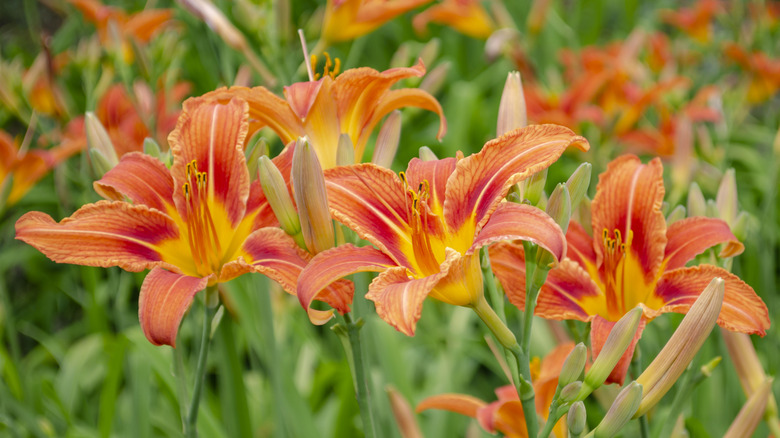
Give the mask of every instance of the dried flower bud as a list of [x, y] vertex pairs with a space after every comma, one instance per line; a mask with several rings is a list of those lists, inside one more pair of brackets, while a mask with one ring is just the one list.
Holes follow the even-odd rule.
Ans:
[[586, 374], [584, 379], [584, 383], [579, 395], [578, 399], [582, 400], [594, 390], [603, 384], [629, 346], [635, 335], [643, 313], [641, 307], [636, 307], [627, 313], [614, 325], [607, 338], [601, 351]]
[[660, 400], [677, 380], [684, 371], [709, 335], [717, 320], [722, 304], [725, 291], [725, 281], [716, 277], [709, 284], [693, 304], [672, 336], [662, 350], [645, 370], [637, 379], [646, 389], [642, 402], [635, 416], [638, 417], [644, 414]]
[[706, 201], [700, 188], [697, 183], [693, 182], [690, 186], [688, 196], [687, 210], [690, 217], [702, 216], [706, 216]]
[[312, 253], [316, 254], [332, 247], [334, 243], [334, 233], [327, 202], [327, 195], [323, 173], [315, 151], [305, 139], [299, 139], [296, 143], [292, 163], [292, 181], [294, 197], [298, 210], [302, 233], [308, 250]]
[[378, 134], [372, 160], [373, 163], [386, 168], [391, 167], [399, 145], [401, 129], [401, 114], [399, 110], [393, 110], [387, 117]]
[[583, 401], [579, 401], [572, 404], [567, 415], [567, 424], [571, 437], [577, 437], [583, 433], [587, 422], [587, 413]]
[[558, 387], [565, 387], [571, 383], [575, 382], [580, 377], [585, 365], [587, 357], [587, 349], [583, 343], [578, 343], [570, 353], [564, 362], [558, 380]]
[[336, 162], [338, 166], [353, 164], [355, 163], [355, 153], [354, 146], [348, 134], [343, 133], [339, 135], [337, 147], [337, 153]]
[[497, 128], [497, 136], [500, 136], [514, 129], [525, 127], [527, 124], [526, 104], [520, 74], [519, 72], [511, 72], [508, 75], [499, 105]]
[[616, 436], [621, 429], [628, 423], [638, 408], [642, 399], [643, 386], [635, 381], [633, 381], [623, 388], [616, 398], [609, 410], [599, 425], [594, 429], [593, 434], [595, 438], [610, 438]]

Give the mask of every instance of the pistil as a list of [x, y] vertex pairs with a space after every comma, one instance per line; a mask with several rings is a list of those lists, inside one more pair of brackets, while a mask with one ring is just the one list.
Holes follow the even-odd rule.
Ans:
[[183, 186], [187, 215], [185, 219], [187, 223], [188, 242], [193, 256], [198, 274], [205, 276], [217, 272], [221, 266], [221, 257], [222, 251], [216, 227], [209, 208], [208, 195], [208, 172], [199, 172], [196, 159], [186, 165], [187, 182]]

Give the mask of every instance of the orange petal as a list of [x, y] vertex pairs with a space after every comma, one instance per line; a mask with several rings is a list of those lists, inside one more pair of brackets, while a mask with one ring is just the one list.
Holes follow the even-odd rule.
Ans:
[[476, 237], [474, 243], [466, 254], [474, 253], [480, 248], [495, 242], [505, 240], [522, 240], [532, 242], [550, 253], [557, 261], [562, 259], [566, 252], [566, 239], [561, 229], [554, 220], [541, 209], [529, 205], [506, 202], [499, 205], [493, 214]]
[[596, 254], [593, 248], [593, 239], [579, 223], [575, 221], [571, 221], [566, 233], [567, 247], [567, 257], [578, 263], [587, 270], [591, 266], [596, 267]]
[[[646, 319], [642, 318], [638, 327], [635, 335], [625, 352], [621, 357], [607, 379], [605, 383], [615, 383], [622, 385], [624, 381], [627, 371], [633, 357], [634, 351], [644, 329], [646, 324]], [[600, 316], [596, 316], [592, 321], [591, 330], [591, 343], [594, 360], [599, 355], [609, 334], [616, 322], [606, 320]]]
[[398, 0], [391, 2], [368, 2], [361, 0], [333, 0], [327, 2], [322, 34], [322, 38], [328, 42], [335, 42], [344, 41], [356, 38], [372, 31], [384, 23], [401, 14], [431, 0]]
[[12, 186], [5, 201], [7, 205], [11, 205], [17, 202], [39, 181], [51, 170], [54, 164], [52, 155], [46, 150], [34, 150], [28, 152], [22, 157], [14, 162], [10, 172], [13, 174]]
[[192, 161], [196, 162], [198, 171], [207, 173], [207, 199], [216, 201], [226, 210], [228, 220], [235, 227], [245, 214], [250, 182], [243, 147], [248, 128], [247, 104], [243, 100], [232, 99], [226, 104], [220, 104], [215, 99], [191, 98], [185, 102], [175, 130], [169, 135], [174, 161], [171, 171], [175, 185], [173, 196], [182, 218], [186, 221], [188, 217], [183, 187], [188, 180], [186, 168]]
[[669, 312], [686, 313], [697, 298], [713, 278], [720, 277], [725, 280], [725, 293], [721, 312], [717, 321], [718, 325], [732, 331], [764, 336], [770, 325], [768, 310], [764, 302], [758, 297], [753, 289], [738, 277], [721, 268], [710, 265], [702, 265], [694, 267], [682, 268], [669, 271], [663, 274], [656, 287], [655, 294], [663, 300], [665, 305], [656, 311], [651, 313], [646, 310], [645, 314], [654, 317], [661, 313]]
[[446, 0], [432, 6], [414, 17], [413, 22], [416, 33], [423, 33], [428, 23], [432, 22], [447, 25], [463, 34], [474, 38], [483, 39], [487, 39], [497, 27], [483, 7], [480, 1], [476, 0]]
[[508, 401], [500, 404], [493, 415], [495, 431], [496, 429], [509, 438], [522, 438], [527, 437], [526, 424], [521, 400], [515, 401]]
[[709, 248], [719, 244], [726, 244], [720, 253], [720, 257], [731, 257], [742, 253], [744, 246], [732, 233], [727, 223], [719, 219], [704, 217], [692, 217], [677, 221], [670, 225], [666, 234], [668, 240], [665, 252], [665, 262], [664, 269], [669, 270], [684, 267], [686, 263]]
[[132, 15], [124, 25], [123, 30], [126, 34], [131, 35], [135, 38], [144, 43], [148, 42], [154, 34], [166, 23], [173, 17], [173, 9], [149, 9], [138, 12]]
[[[295, 295], [300, 274], [310, 261], [311, 257], [308, 253], [299, 248], [295, 241], [282, 230], [278, 228], [265, 228], [256, 231], [249, 236], [243, 246], [243, 250], [246, 254], [245, 258], [252, 271], [262, 273], [280, 284], [286, 292]], [[353, 284], [345, 280], [339, 280], [330, 284], [319, 292], [315, 299], [323, 301], [343, 314], [350, 311], [354, 290]], [[220, 281], [224, 281], [220, 275]]]
[[661, 211], [665, 191], [663, 183], [663, 169], [660, 159], [656, 158], [646, 165], [641, 164], [639, 158], [633, 155], [624, 155], [609, 163], [606, 171], [600, 176], [595, 198], [592, 203], [592, 222], [598, 266], [600, 267], [604, 258], [604, 242], [602, 238], [605, 229], [609, 237], [614, 237], [616, 229], [621, 233], [624, 243], [631, 232], [630, 250], [636, 256], [644, 273], [646, 283], [652, 282], [662, 263], [667, 240], [665, 219]]
[[346, 244], [322, 252], [313, 258], [300, 275], [297, 287], [297, 295], [302, 306], [306, 309], [310, 319], [314, 324], [321, 325], [328, 321], [332, 315], [332, 311], [322, 311], [311, 309], [311, 305], [314, 300], [324, 301], [330, 297], [337, 298], [334, 293], [330, 292], [325, 288], [336, 280], [347, 275], [358, 272], [380, 272], [395, 265], [394, 261], [381, 252], [371, 247], [358, 248], [350, 244]]
[[120, 201], [126, 198], [136, 204], [141, 204], [168, 213], [170, 208], [174, 208], [173, 199], [173, 180], [169, 171], [162, 162], [155, 158], [139, 152], [132, 152], [122, 156], [120, 162], [93, 185], [98, 194], [107, 199]]
[[144, 333], [149, 341], [155, 345], [168, 345], [175, 347], [176, 336], [181, 320], [191, 304], [195, 294], [206, 287], [209, 281], [209, 277], [199, 278], [174, 273], [158, 267], [149, 272], [142, 285], [139, 298], [139, 320]]
[[[304, 130], [316, 152], [321, 165], [325, 169], [336, 167], [337, 163], [338, 140], [341, 133], [345, 132], [350, 135], [350, 140], [355, 142], [358, 134], [351, 131], [345, 131], [340, 128], [337, 106], [333, 92], [333, 80], [329, 77], [325, 77], [320, 82], [319, 91], [312, 96], [313, 101], [310, 108], [306, 108], [306, 116], [303, 120]], [[294, 97], [293, 93], [287, 93], [290, 98]], [[358, 161], [362, 156], [354, 155]]]
[[413, 158], [409, 163], [406, 172], [406, 177], [409, 185], [412, 189], [416, 189], [425, 181], [429, 184], [430, 190], [430, 194], [428, 200], [428, 204], [432, 211], [439, 215], [442, 212], [445, 199], [445, 194], [446, 184], [449, 177], [455, 169], [456, 162], [456, 158], [448, 158], [440, 160], [428, 161], [423, 161], [417, 158]]
[[586, 139], [576, 135], [567, 128], [555, 125], [532, 125], [527, 127], [510, 131], [504, 135], [485, 144], [481, 151], [459, 161], [446, 189], [445, 215], [450, 232], [455, 233], [469, 223], [479, 231], [508, 192], [512, 185], [548, 167], [558, 159], [567, 147], [575, 145], [582, 150], [587, 150], [589, 146]]
[[117, 266], [128, 271], [137, 272], [157, 266], [163, 266], [170, 269], [177, 269], [162, 261], [164, 255], [160, 249], [160, 245], [167, 241], [179, 239], [179, 230], [172, 219], [159, 211], [143, 205], [133, 205], [121, 202], [100, 201], [94, 204], [85, 205], [68, 218], [64, 219], [58, 224], [49, 216], [40, 212], [28, 212], [16, 222], [16, 238], [30, 244], [56, 262], [101, 267]]
[[290, 107], [300, 120], [306, 119], [317, 97], [325, 79], [320, 80], [295, 83], [289, 86], [284, 87], [284, 95]]
[[[359, 237], [372, 243], [381, 251], [391, 257], [397, 265], [411, 267], [411, 263], [407, 258], [405, 249], [411, 245], [410, 229], [408, 211], [411, 200], [399, 177], [390, 170], [368, 163], [329, 169], [325, 171], [326, 186], [331, 213], [335, 219], [357, 232]], [[433, 216], [428, 218], [431, 224], [436, 223], [437, 219]]]
[[416, 406], [415, 411], [418, 413], [431, 409], [438, 409], [453, 412], [476, 419], [477, 411], [487, 405], [485, 402], [475, 397], [462, 394], [455, 394], [449, 393], [431, 396], [424, 399]]

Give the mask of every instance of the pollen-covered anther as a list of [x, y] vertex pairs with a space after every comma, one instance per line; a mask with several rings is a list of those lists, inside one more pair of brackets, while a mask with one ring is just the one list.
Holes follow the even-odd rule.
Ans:
[[424, 180], [419, 183], [416, 191], [410, 187], [406, 176], [404, 172], [399, 172], [399, 176], [406, 191], [410, 194], [411, 202], [407, 204], [407, 212], [409, 224], [411, 231], [411, 240], [413, 252], [417, 263], [417, 267], [422, 275], [430, 275], [439, 272], [440, 268], [440, 262], [436, 257], [433, 247], [430, 240], [430, 235], [428, 231], [428, 215], [425, 206], [430, 195], [430, 185], [428, 181]]
[[614, 228], [611, 238], [608, 230], [605, 227], [602, 232], [604, 255], [604, 262], [605, 272], [609, 273], [606, 278], [605, 284], [607, 299], [607, 309], [610, 315], [623, 315], [627, 309], [621, 297], [625, 296], [624, 292], [626, 276], [625, 272], [626, 266], [626, 256], [633, 240], [633, 232], [629, 229], [625, 241], [623, 241], [623, 236], [620, 230]]
[[[320, 78], [320, 77], [329, 76], [334, 79], [340, 73], [341, 63], [340, 59], [337, 57], [332, 59], [328, 52], [324, 52], [325, 62], [322, 74], [318, 73], [314, 73], [314, 79], [316, 80]], [[311, 63], [312, 71], [316, 70], [317, 63], [318, 59], [317, 55], [311, 54]]]
[[216, 227], [210, 211], [208, 199], [208, 173], [198, 171], [197, 161], [193, 160], [185, 166], [187, 180], [182, 187], [184, 194], [187, 216], [187, 230], [188, 242], [192, 252], [197, 271], [201, 275], [206, 276], [218, 272], [221, 266], [221, 256], [222, 252]]

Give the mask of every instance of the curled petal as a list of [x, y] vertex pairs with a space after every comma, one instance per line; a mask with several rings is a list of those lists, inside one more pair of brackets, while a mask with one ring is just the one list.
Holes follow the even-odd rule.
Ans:
[[454, 172], [447, 183], [444, 209], [448, 227], [453, 234], [469, 223], [477, 233], [508, 192], [512, 185], [548, 167], [557, 160], [569, 146], [574, 145], [583, 150], [588, 150], [589, 146], [586, 140], [567, 128], [555, 125], [534, 125], [514, 130], [485, 144], [481, 151], [459, 161]]
[[719, 219], [704, 217], [692, 217], [677, 221], [670, 225], [666, 233], [668, 241], [665, 252], [665, 269], [669, 270], [684, 267], [686, 263], [712, 246], [720, 244], [726, 244], [720, 253], [720, 257], [731, 257], [739, 254], [744, 250], [744, 246], [732, 233], [727, 223]]
[[486, 406], [485, 402], [474, 397], [462, 394], [451, 394], [447, 393], [428, 397], [424, 399], [416, 406], [415, 411], [418, 413], [431, 409], [438, 409], [453, 412], [473, 418], [476, 418], [478, 410]]
[[182, 218], [187, 221], [188, 215], [183, 187], [184, 183], [193, 184], [194, 177], [188, 176], [187, 166], [194, 161], [199, 172], [206, 172], [206, 187], [207, 199], [215, 201], [226, 211], [228, 220], [235, 227], [245, 214], [250, 182], [243, 149], [248, 129], [247, 103], [239, 99], [232, 99], [225, 105], [214, 99], [189, 98], [184, 104], [176, 128], [169, 136], [174, 161], [171, 172], [174, 182], [173, 197]]
[[665, 303], [663, 307], [653, 312], [646, 310], [645, 315], [652, 318], [661, 313], [668, 312], [686, 313], [691, 306], [713, 278], [720, 277], [725, 280], [725, 293], [721, 310], [717, 324], [726, 329], [733, 331], [764, 336], [770, 325], [770, 321], [766, 305], [756, 294], [752, 288], [735, 275], [730, 273], [723, 269], [712, 265], [701, 265], [696, 267], [680, 268], [666, 272], [661, 278], [656, 287], [655, 294]]
[[394, 261], [381, 252], [371, 247], [358, 248], [350, 244], [346, 244], [321, 252], [311, 260], [300, 275], [297, 287], [297, 295], [301, 304], [306, 309], [312, 323], [322, 325], [332, 317], [332, 311], [322, 311], [311, 309], [311, 305], [314, 300], [330, 301], [332, 296], [337, 294], [326, 288], [338, 279], [350, 274], [358, 272], [381, 272], [394, 265]]
[[439, 126], [436, 139], [441, 140], [447, 132], [447, 123], [441, 106], [434, 96], [422, 89], [406, 89], [393, 90], [386, 93], [379, 102], [371, 118], [367, 121], [365, 130], [361, 136], [359, 143], [364, 145], [377, 123], [385, 116], [394, 110], [406, 107], [415, 107], [427, 110], [436, 113], [439, 117]]
[[[608, 377], [605, 383], [615, 383], [622, 385], [624, 381], [628, 368], [633, 357], [634, 351], [646, 324], [646, 319], [642, 318], [636, 332], [634, 337], [624, 353], [621, 357]], [[599, 355], [610, 333], [616, 322], [606, 320], [600, 316], [596, 315], [592, 320], [591, 331], [591, 343], [594, 359]]]
[[309, 114], [312, 107], [319, 93], [324, 81], [331, 81], [327, 75], [326, 77], [317, 81], [298, 82], [284, 88], [284, 94], [289, 105], [292, 110], [301, 120], [305, 120]]
[[665, 191], [663, 183], [663, 169], [660, 159], [654, 159], [645, 166], [635, 155], [624, 155], [610, 162], [606, 170], [600, 177], [595, 198], [592, 203], [593, 234], [596, 241], [595, 249], [598, 267], [603, 263], [605, 242], [602, 237], [605, 232], [612, 238], [618, 237], [616, 231], [622, 234], [622, 242], [630, 241], [630, 250], [637, 258], [645, 276], [645, 283], [652, 283], [664, 259], [664, 249], [667, 243], [665, 219], [661, 211]]
[[162, 162], [155, 158], [139, 152], [131, 152], [122, 156], [120, 162], [100, 179], [93, 184], [96, 191], [105, 199], [120, 201], [126, 198], [136, 204], [142, 204], [159, 210], [163, 212], [170, 212], [169, 207], [173, 207], [173, 180], [168, 170]]
[[173, 9], [147, 9], [132, 15], [123, 26], [123, 30], [128, 34], [136, 38], [141, 42], [148, 43], [156, 32], [173, 17]]
[[149, 341], [155, 345], [168, 345], [175, 347], [176, 336], [181, 319], [190, 306], [196, 293], [205, 288], [209, 281], [208, 277], [200, 278], [177, 274], [158, 267], [151, 270], [144, 280], [141, 289], [139, 299], [139, 320], [144, 333]]
[[473, 246], [466, 252], [469, 254], [473, 253], [483, 246], [502, 240], [524, 240], [534, 243], [548, 252], [557, 260], [561, 260], [566, 254], [566, 239], [561, 229], [554, 220], [543, 211], [535, 207], [528, 205], [506, 202], [499, 205], [496, 210], [476, 237]]
[[56, 262], [101, 267], [117, 266], [128, 271], [137, 272], [157, 266], [164, 266], [170, 269], [178, 269], [165, 261], [169, 254], [163, 249], [164, 244], [179, 239], [179, 229], [171, 218], [157, 210], [141, 205], [133, 205], [121, 202], [102, 201], [83, 206], [70, 217], [57, 223], [49, 216], [40, 212], [30, 212], [22, 216], [16, 223], [16, 238], [31, 245]]

